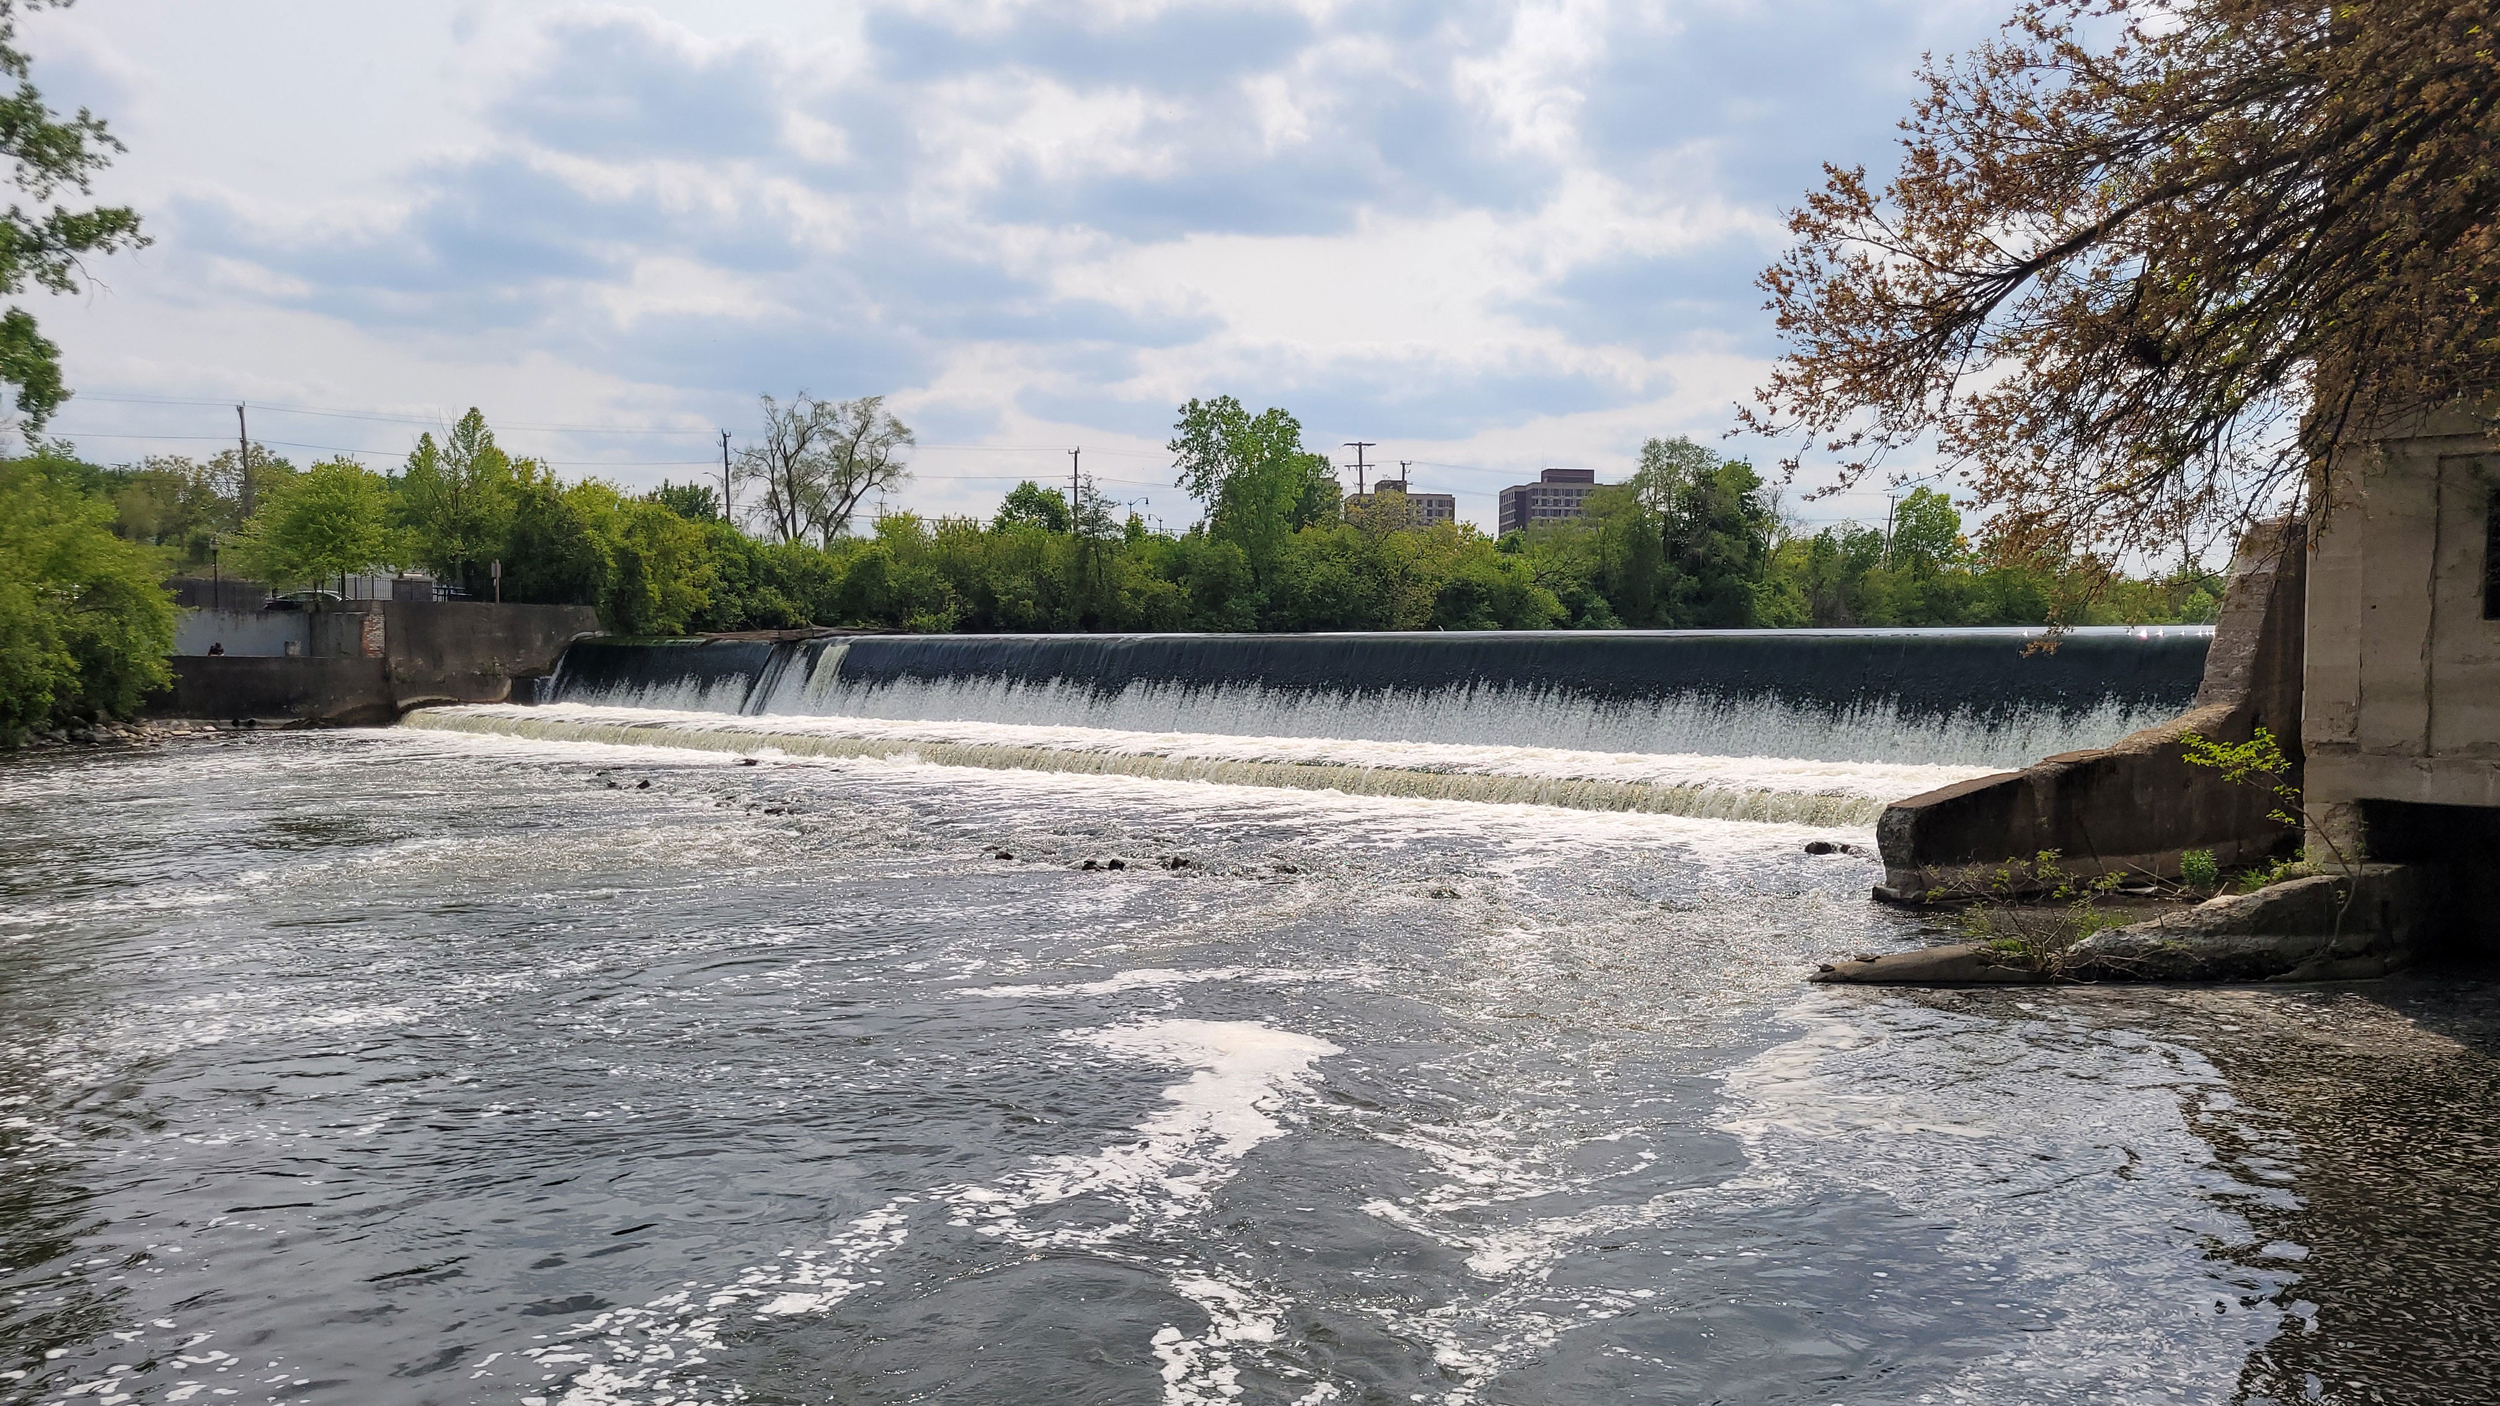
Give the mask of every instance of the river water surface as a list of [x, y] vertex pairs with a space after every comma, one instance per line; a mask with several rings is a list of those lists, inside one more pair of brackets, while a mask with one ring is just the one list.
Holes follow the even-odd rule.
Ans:
[[[1870, 906], [1871, 858], [1803, 853], [1809, 839], [1869, 843], [1863, 806], [1974, 768], [1646, 763], [1620, 785], [1836, 797], [1835, 808], [1487, 802], [1471, 792], [1368, 794], [1188, 774], [923, 757], [906, 729], [876, 749], [696, 734], [599, 741], [597, 709], [449, 713], [391, 730], [253, 735], [0, 765], [0, 1402], [661, 1403], [665, 1402], [1732, 1403], [2474, 1401], [2500, 1399], [2499, 1121], [2491, 990], [2463, 977], [2294, 990], [1834, 992], [1802, 984], [1818, 958], [1921, 941], [1910, 919]], [[1552, 776], [1551, 759], [1477, 758], [1443, 766]], [[1171, 755], [1060, 737], [1063, 750]]]

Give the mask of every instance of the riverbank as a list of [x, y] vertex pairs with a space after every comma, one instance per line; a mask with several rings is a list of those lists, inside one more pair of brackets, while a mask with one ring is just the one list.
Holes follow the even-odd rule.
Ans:
[[[258, 718], [223, 724], [183, 719], [138, 719], [125, 721], [107, 720], [29, 731], [15, 751], [21, 753], [74, 751], [100, 747], [141, 745], [213, 735], [221, 731], [252, 730], [264, 725]], [[292, 720], [278, 719], [265, 724], [274, 728], [290, 726]], [[0, 756], [9, 755], [8, 751], [0, 750]]]

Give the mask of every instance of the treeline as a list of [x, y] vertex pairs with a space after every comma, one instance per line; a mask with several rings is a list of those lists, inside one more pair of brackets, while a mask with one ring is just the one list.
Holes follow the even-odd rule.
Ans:
[[503, 600], [596, 605], [610, 628], [632, 635], [836, 625], [912, 631], [1285, 630], [1966, 625], [2209, 620], [2219, 583], [2203, 573], [2112, 583], [2089, 561], [2030, 568], [1989, 564], [1973, 549], [1947, 496], [1921, 488], [1899, 503], [1889, 529], [1848, 523], [1806, 536], [1783, 523], [1772, 491], [1751, 467], [1682, 438], [1650, 440], [1630, 481], [1593, 493], [1585, 516], [1491, 539], [1467, 524], [1412, 529], [1392, 494], [1349, 512], [1328, 459], [1302, 445], [1298, 422], [1279, 408], [1254, 415], [1229, 396], [1182, 406], [1170, 446], [1181, 483], [1205, 508], [1204, 521], [1180, 534], [1156, 533], [1091, 492], [1020, 484], [989, 520], [896, 513], [859, 524], [862, 499], [901, 480], [912, 433], [873, 399], [823, 403], [765, 401], [767, 432], [738, 464], [753, 529], [726, 520], [713, 486], [672, 484], [635, 496], [593, 478], [565, 484], [538, 462], [507, 455], [474, 409], [440, 440], [424, 435], [399, 471], [385, 476], [343, 459], [300, 470], [256, 454], [248, 468], [258, 507], [242, 519], [233, 450], [202, 467], [167, 459], [101, 475], [126, 533], [200, 557], [210, 532], [228, 532], [227, 568], [289, 586], [383, 565], [414, 566], [483, 597], [497, 561]]

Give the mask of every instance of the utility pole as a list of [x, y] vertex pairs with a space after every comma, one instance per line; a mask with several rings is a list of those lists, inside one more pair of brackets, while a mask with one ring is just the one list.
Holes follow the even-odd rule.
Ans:
[[1071, 465], [1071, 489], [1068, 502], [1071, 534], [1075, 535], [1078, 531], [1079, 466], [1081, 451], [1080, 447], [1070, 449]]
[[1358, 496], [1364, 496], [1367, 491], [1365, 483], [1365, 472], [1364, 451], [1371, 447], [1376, 447], [1376, 442], [1358, 442], [1345, 442], [1344, 447], [1354, 447], [1357, 451]]
[[1884, 537], [1884, 564], [1887, 568], [1891, 567], [1893, 556], [1893, 542], [1895, 519], [1897, 512], [1897, 493], [1888, 493], [1887, 520]]
[[730, 432], [724, 428], [720, 431], [722, 460], [722, 507], [723, 519], [734, 524], [734, 507], [731, 496]]
[[249, 441], [244, 403], [238, 403], [236, 407], [238, 419], [239, 448], [238, 469], [238, 496], [242, 516], [248, 519], [255, 509], [255, 492], [249, 469]]

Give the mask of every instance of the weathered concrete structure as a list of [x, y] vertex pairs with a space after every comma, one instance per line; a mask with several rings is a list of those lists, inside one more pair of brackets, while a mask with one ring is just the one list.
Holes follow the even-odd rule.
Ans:
[[2406, 424], [2404, 432], [2339, 456], [2330, 477], [2312, 577], [2304, 726], [2310, 761], [2309, 800], [2335, 836], [2369, 844], [2370, 813], [2395, 805], [2500, 809], [2500, 493], [2500, 446], [2474, 416], [2449, 411]]
[[2404, 418], [2381, 437], [2338, 454], [2321, 486], [2322, 513], [2311, 571], [2304, 722], [2312, 848], [2353, 861], [2425, 862], [2445, 867], [2456, 885], [2455, 906], [2471, 937], [2500, 938], [2500, 440], [2486, 416], [2453, 408]]
[[[2302, 631], [2306, 554], [2299, 524], [2284, 522], [2260, 527], [2239, 548], [2201, 683], [2188, 711], [2167, 723], [2135, 733], [2106, 748], [2059, 754], [2019, 771], [1978, 778], [1905, 799], [1886, 808], [1876, 830], [1887, 876], [1878, 896], [1905, 901], [1990, 893], [2007, 863], [2055, 850], [2061, 871], [2082, 878], [2114, 873], [2176, 878], [2184, 850], [2208, 849], [2226, 866], [2255, 862], [2291, 845], [2296, 836], [2267, 815], [2276, 803], [2260, 788], [2233, 783], [2184, 761], [2182, 738], [2192, 732], [2226, 742], [2247, 741], [2260, 726], [2274, 734], [2288, 758], [2300, 756]], [[2015, 874], [2015, 892], [2035, 885], [2026, 875]]]
[[[180, 655], [173, 660], [174, 687], [148, 709], [157, 716], [210, 718], [280, 718], [339, 725], [387, 722], [409, 708], [438, 703], [511, 701], [530, 680], [549, 674], [569, 643], [600, 630], [591, 607], [418, 601], [376, 600], [338, 603], [308, 611], [267, 612], [291, 619], [286, 628], [265, 631], [282, 644], [300, 639], [299, 653], [240, 654], [231, 644], [224, 656]], [[177, 637], [203, 651], [213, 632], [187, 631]]]

